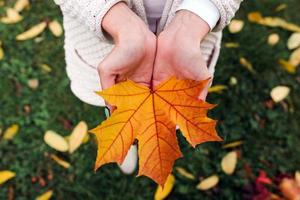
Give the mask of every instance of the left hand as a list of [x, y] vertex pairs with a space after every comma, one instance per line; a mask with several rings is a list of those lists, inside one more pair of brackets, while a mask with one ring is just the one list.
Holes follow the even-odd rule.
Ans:
[[[153, 79], [153, 85], [154, 87], [171, 76], [175, 76], [180, 79], [203, 80], [212, 77], [208, 70], [206, 61], [204, 59], [201, 53], [200, 47], [200, 43], [210, 30], [209, 25], [198, 16], [191, 12], [186, 10], [182, 10], [177, 13], [175, 17], [168, 27], [158, 36], [157, 47], [157, 52], [154, 66]], [[207, 89], [200, 94], [199, 98], [205, 100], [207, 93], [208, 85]]]

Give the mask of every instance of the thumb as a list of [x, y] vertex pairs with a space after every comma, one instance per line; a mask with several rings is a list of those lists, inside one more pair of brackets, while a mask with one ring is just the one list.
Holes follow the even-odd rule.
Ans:
[[[102, 90], [108, 89], [109, 88], [116, 84], [116, 80], [117, 74], [114, 74], [111, 69], [113, 68], [111, 60], [113, 56], [115, 51], [113, 50], [98, 66], [98, 72], [100, 80], [100, 82]], [[108, 107], [111, 114], [115, 109], [115, 107], [110, 105], [106, 102], [106, 104]]]
[[211, 78], [205, 87], [201, 92], [198, 98], [204, 101], [205, 101], [208, 94], [208, 89], [209, 89], [212, 82], [212, 80]]

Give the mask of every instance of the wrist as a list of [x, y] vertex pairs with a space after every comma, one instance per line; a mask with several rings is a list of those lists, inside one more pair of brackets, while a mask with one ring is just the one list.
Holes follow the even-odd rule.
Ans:
[[205, 36], [209, 33], [210, 29], [209, 25], [200, 17], [192, 12], [187, 10], [181, 10], [177, 12], [174, 20], [176, 24], [178, 21], [179, 26], [182, 26], [181, 31], [183, 31], [191, 37], [199, 39], [201, 42]]
[[119, 43], [120, 40], [126, 40], [132, 36], [133, 35], [137, 35], [143, 31], [143, 32], [147, 31], [146, 26], [140, 18], [134, 13], [132, 11], [124, 2], [120, 2], [113, 6], [104, 17], [102, 22], [102, 26], [105, 31], [111, 36], [116, 43]]

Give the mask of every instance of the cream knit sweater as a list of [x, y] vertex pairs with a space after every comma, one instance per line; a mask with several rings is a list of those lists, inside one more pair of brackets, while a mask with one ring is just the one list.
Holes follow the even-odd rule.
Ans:
[[[98, 64], [108, 55], [113, 48], [113, 43], [102, 30], [101, 26], [102, 20], [105, 15], [112, 6], [121, 1], [125, 2], [131, 9], [147, 23], [147, 19], [143, 2], [143, 0], [53, 0], [60, 6], [64, 16], [65, 42], [65, 55], [67, 67], [67, 73], [71, 81], [71, 89], [74, 94], [83, 101], [92, 105], [105, 106], [104, 100], [94, 93], [101, 90], [101, 86], [97, 69]], [[214, 29], [206, 37], [202, 42], [199, 49], [199, 53], [202, 53], [209, 67], [209, 71], [213, 75], [215, 66], [219, 55], [221, 39], [222, 35], [221, 31], [231, 20], [237, 11], [242, 0], [211, 0], [216, 6], [220, 13], [220, 20]], [[182, 0], [167, 0], [165, 6], [158, 28], [158, 34], [168, 25], [175, 15], [176, 10], [179, 6]]]

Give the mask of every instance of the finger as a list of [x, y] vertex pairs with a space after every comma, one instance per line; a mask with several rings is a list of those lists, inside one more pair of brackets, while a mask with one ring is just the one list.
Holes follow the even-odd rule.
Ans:
[[[113, 68], [113, 63], [111, 60], [116, 51], [113, 48], [113, 51], [99, 64], [98, 68], [98, 72], [102, 89], [103, 90], [107, 89], [111, 87], [116, 84], [116, 77], [117, 75], [113, 73], [111, 69]], [[111, 114], [115, 109], [116, 108], [110, 105], [106, 102], [107, 107], [109, 108]]]
[[117, 75], [116, 79], [116, 83], [125, 82], [127, 80], [127, 76], [125, 75]]
[[198, 98], [204, 101], [205, 101], [208, 94], [208, 90], [212, 82], [212, 76], [208, 69], [206, 62], [200, 56], [200, 59], [198, 61], [198, 68], [199, 70], [197, 74], [196, 79], [197, 80], [202, 81], [200, 80], [205, 80], [209, 79], [209, 80], [200, 93]]
[[[104, 90], [111, 87], [111, 86], [115, 85], [116, 81], [115, 83], [115, 75], [103, 73], [104, 72], [99, 72], [100, 80], [102, 88], [102, 90]], [[116, 108], [115, 106], [109, 105], [106, 101], [106, 104], [109, 110], [111, 115]]]
[[208, 94], [208, 90], [210, 87], [212, 83], [212, 79], [211, 77], [202, 91], [201, 90], [199, 97], [198, 98], [204, 101], [206, 100]]

